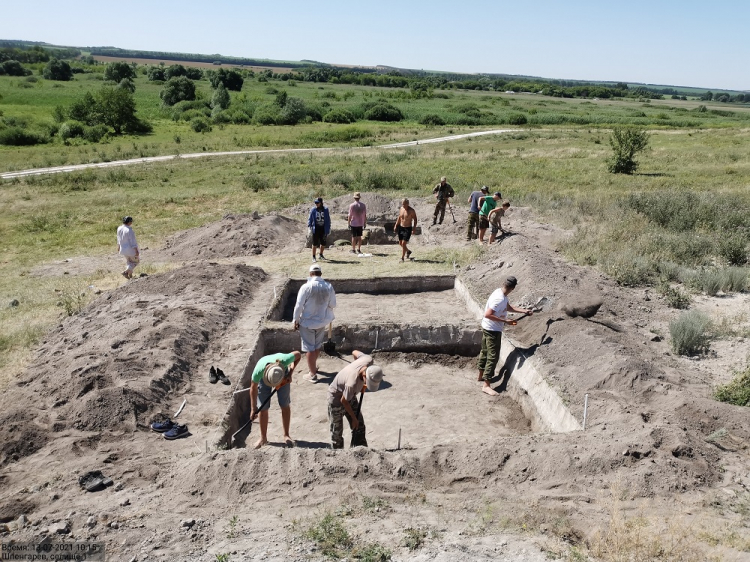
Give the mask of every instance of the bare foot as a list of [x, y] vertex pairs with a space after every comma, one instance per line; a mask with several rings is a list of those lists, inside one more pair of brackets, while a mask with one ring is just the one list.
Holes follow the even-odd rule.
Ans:
[[482, 372], [479, 372], [477, 380], [479, 382], [483, 381], [484, 376]]
[[267, 439], [261, 438], [256, 442], [255, 446], [254, 444], [254, 449], [260, 449], [260, 448], [268, 443]]
[[285, 443], [288, 448], [293, 448], [296, 446], [296, 442], [290, 437], [289, 436], [285, 436]]
[[491, 396], [499, 396], [499, 393], [497, 392], [488, 385], [484, 385], [482, 389], [482, 392]]

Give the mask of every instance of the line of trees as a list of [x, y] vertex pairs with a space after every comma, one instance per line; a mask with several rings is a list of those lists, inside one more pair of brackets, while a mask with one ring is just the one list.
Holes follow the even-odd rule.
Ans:
[[[289, 62], [249, 58], [225, 56], [217, 54], [206, 55], [198, 54], [162, 52], [130, 50], [115, 48], [98, 47], [90, 49], [91, 55], [102, 56], [132, 58], [141, 58], [155, 60], [168, 60], [192, 62], [200, 62], [218, 64], [227, 64], [245, 66], [289, 67]], [[302, 63], [303, 67], [307, 63]]]

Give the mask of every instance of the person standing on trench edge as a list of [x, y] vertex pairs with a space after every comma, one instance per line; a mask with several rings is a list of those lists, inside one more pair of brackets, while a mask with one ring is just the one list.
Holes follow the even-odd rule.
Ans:
[[331, 226], [330, 214], [328, 208], [323, 205], [323, 199], [319, 197], [314, 200], [315, 206], [311, 209], [308, 220], [308, 227], [312, 235], [312, 240], [311, 244], [312, 250], [312, 261], [316, 263], [316, 248], [319, 247], [319, 257], [324, 260], [324, 250], [326, 246], [326, 237], [330, 234]]
[[490, 296], [485, 307], [484, 316], [481, 323], [482, 331], [482, 338], [481, 349], [477, 364], [478, 368], [478, 381], [483, 381], [482, 392], [491, 396], [499, 396], [498, 392], [491, 387], [490, 383], [499, 359], [501, 344], [502, 332], [505, 325], [516, 325], [516, 320], [507, 320], [507, 312], [520, 313], [531, 316], [533, 312], [529, 309], [516, 309], [509, 304], [508, 295], [516, 288], [517, 280], [514, 276], [510, 276], [505, 281], [502, 287], [495, 290]]
[[359, 191], [354, 194], [354, 201], [349, 207], [347, 220], [351, 235], [352, 253], [357, 254], [361, 254], [362, 235], [367, 223], [366, 205], [360, 201], [361, 195]]
[[373, 364], [373, 357], [355, 349], [352, 353], [354, 361], [343, 368], [336, 376], [329, 386], [328, 393], [328, 415], [333, 449], [344, 449], [343, 430], [343, 420], [346, 416], [352, 431], [351, 446], [367, 446], [366, 429], [358, 398], [364, 390], [377, 391], [383, 378], [384, 374], [381, 368]]
[[415, 211], [409, 204], [409, 199], [402, 199], [402, 207], [395, 223], [393, 231], [397, 233], [400, 246], [402, 250], [400, 261], [403, 262], [405, 258], [411, 259], [412, 252], [408, 249], [407, 244], [413, 232], [417, 225], [417, 216]]
[[490, 189], [486, 186], [482, 186], [481, 190], [472, 192], [468, 200], [470, 207], [467, 224], [467, 241], [471, 241], [473, 239], [478, 237], [479, 223], [479, 211], [482, 201], [479, 200], [488, 195]]
[[337, 304], [335, 292], [331, 284], [322, 278], [322, 271], [319, 265], [313, 264], [309, 270], [309, 280], [299, 289], [293, 313], [293, 319], [294, 329], [300, 332], [302, 351], [306, 353], [309, 372], [303, 376], [303, 379], [314, 383], [318, 381], [317, 372], [317, 359], [325, 339], [327, 325], [335, 319], [334, 310]]
[[[442, 224], [444, 218], [446, 206], [449, 202], [449, 198], [453, 198], [455, 194], [453, 188], [447, 182], [446, 177], [441, 177], [440, 181], [433, 190], [433, 193], [437, 200], [434, 213], [432, 226], [437, 223]], [[440, 218], [438, 222], [438, 214]]]

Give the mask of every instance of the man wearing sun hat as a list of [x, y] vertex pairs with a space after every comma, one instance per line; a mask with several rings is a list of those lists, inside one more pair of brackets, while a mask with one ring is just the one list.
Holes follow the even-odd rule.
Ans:
[[349, 206], [348, 215], [348, 225], [351, 232], [352, 253], [361, 254], [361, 247], [363, 230], [366, 226], [366, 205], [360, 201], [361, 197], [360, 191], [354, 194], [354, 202]]
[[289, 434], [291, 415], [291, 401], [290, 384], [292, 380], [292, 374], [301, 359], [301, 354], [298, 350], [288, 353], [278, 353], [264, 356], [257, 362], [253, 371], [250, 392], [252, 408], [251, 419], [260, 418], [260, 437], [254, 448], [258, 449], [267, 443], [268, 413], [270, 402], [260, 411], [261, 406], [271, 394], [274, 388], [278, 388], [276, 393], [281, 411], [285, 445], [292, 448], [295, 444]]
[[314, 206], [311, 210], [308, 219], [308, 227], [312, 235], [312, 261], [316, 263], [316, 248], [319, 247], [319, 257], [325, 260], [324, 253], [326, 245], [326, 237], [330, 234], [331, 226], [330, 214], [328, 208], [323, 205], [323, 198], [317, 197], [314, 201]]
[[328, 393], [328, 412], [333, 449], [343, 449], [344, 445], [343, 434], [343, 418], [346, 417], [352, 430], [352, 446], [367, 446], [365, 424], [357, 398], [363, 390], [376, 391], [379, 387], [384, 375], [381, 368], [373, 364], [373, 357], [355, 349], [351, 354], [355, 360], [339, 372], [329, 386]]

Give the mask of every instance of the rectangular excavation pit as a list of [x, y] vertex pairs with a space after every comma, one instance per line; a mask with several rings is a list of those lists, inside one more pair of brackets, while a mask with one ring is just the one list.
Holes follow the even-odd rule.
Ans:
[[[383, 245], [393, 245], [398, 244], [398, 239], [397, 234], [393, 229], [396, 222], [387, 222], [382, 225], [371, 225], [363, 231], [363, 243], [365, 246], [370, 244]], [[332, 228], [326, 239], [327, 245], [332, 245], [339, 240], [351, 241], [351, 230], [338, 228]], [[412, 236], [418, 236], [422, 234], [422, 228], [418, 226], [412, 230]], [[312, 240], [309, 235], [305, 246], [310, 249]]]
[[[412, 439], [401, 442], [415, 447], [475, 439], [490, 424], [495, 435], [529, 432], [565, 432], [581, 429], [580, 425], [540, 373], [535, 363], [504, 336], [498, 372], [503, 368], [509, 373], [506, 393], [494, 401], [481, 393], [472, 362], [450, 356], [472, 357], [478, 355], [481, 341], [480, 319], [483, 310], [460, 280], [449, 276], [332, 280], [338, 299], [333, 335], [337, 350], [347, 358], [353, 349], [375, 353], [376, 361], [386, 372], [385, 391], [367, 394], [365, 410], [370, 446], [378, 448], [394, 448], [392, 427], [395, 422], [408, 429]], [[329, 440], [325, 391], [333, 377], [346, 363], [343, 357], [329, 357], [321, 353], [318, 366], [327, 376], [324, 383], [310, 384], [300, 377], [307, 369], [303, 358], [292, 388], [292, 435], [303, 446], [328, 446]], [[291, 328], [291, 318], [297, 292], [304, 280], [290, 280], [279, 290], [267, 316], [268, 322], [247, 362], [239, 388], [249, 387], [253, 366], [263, 355], [299, 349], [299, 334]], [[231, 437], [249, 418], [250, 408], [249, 393], [240, 393], [233, 398], [217, 438], [217, 446], [230, 446]], [[272, 407], [269, 440], [278, 441], [281, 431], [277, 404]], [[455, 427], [453, 418], [443, 414], [450, 411], [468, 428], [474, 428], [475, 421], [485, 425], [470, 434]], [[367, 422], [368, 405], [378, 419]], [[421, 415], [431, 411], [432, 423]], [[387, 377], [392, 362], [392, 377]], [[252, 439], [259, 434], [256, 426]]]

